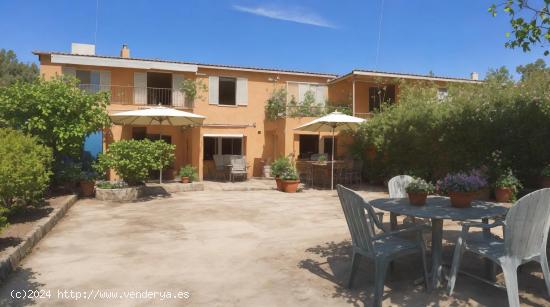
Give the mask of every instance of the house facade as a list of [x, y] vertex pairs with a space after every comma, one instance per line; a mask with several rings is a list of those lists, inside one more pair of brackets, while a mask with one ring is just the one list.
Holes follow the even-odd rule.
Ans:
[[[261, 176], [263, 167], [278, 157], [291, 155], [298, 159], [307, 159], [311, 153], [330, 153], [331, 137], [322, 133], [297, 132], [293, 129], [322, 113], [334, 109], [342, 108], [357, 116], [368, 117], [383, 100], [398, 102], [399, 90], [396, 80], [404, 78], [419, 80], [428, 78], [441, 84], [442, 93], [447, 82], [479, 82], [474, 80], [394, 74], [356, 70], [342, 77], [332, 74], [168, 61], [161, 60], [132, 58], [128, 47], [124, 44], [118, 57], [96, 55], [94, 45], [73, 44], [71, 53], [34, 51], [39, 58], [41, 75], [46, 79], [64, 75], [74, 76], [80, 80], [80, 88], [90, 91], [108, 91], [111, 95], [110, 114], [129, 110], [162, 105], [206, 116], [203, 126], [197, 127], [149, 126], [113, 126], [102, 133], [104, 151], [114, 141], [125, 139], [162, 138], [166, 141], [176, 145], [176, 159], [174, 165], [163, 175], [169, 178], [183, 165], [191, 164], [197, 167], [200, 178], [207, 178], [214, 173], [213, 154], [230, 154], [245, 155], [249, 168], [249, 176]], [[314, 101], [315, 109], [304, 114], [290, 112], [272, 119], [266, 116], [265, 103], [276, 89], [284, 89], [287, 94], [287, 101], [299, 109], [304, 100]], [[198, 94], [193, 101], [189, 101], [180, 89], [183, 80], [194, 80], [199, 86]], [[349, 139], [342, 137], [336, 139], [336, 156], [344, 157]]]

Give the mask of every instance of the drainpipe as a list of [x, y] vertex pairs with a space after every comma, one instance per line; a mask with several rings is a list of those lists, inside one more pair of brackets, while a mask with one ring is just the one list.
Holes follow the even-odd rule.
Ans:
[[355, 116], [355, 77], [353, 77], [352, 84], [352, 115]]

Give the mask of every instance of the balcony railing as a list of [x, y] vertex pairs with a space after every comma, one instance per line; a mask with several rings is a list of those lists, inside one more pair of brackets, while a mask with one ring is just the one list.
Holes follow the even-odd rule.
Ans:
[[108, 85], [86, 84], [80, 84], [79, 88], [86, 91], [94, 93], [102, 91], [110, 93], [111, 103], [115, 104], [136, 105], [157, 105], [170, 106], [175, 108], [188, 109], [194, 108], [193, 101], [188, 101], [182, 91], [170, 88], [139, 87], [129, 86]]
[[337, 105], [315, 106], [294, 105], [290, 106], [288, 105], [284, 106], [275, 106], [271, 108], [266, 108], [266, 114], [269, 119], [287, 118], [306, 117], [317, 117], [322, 116], [335, 111], [338, 111], [345, 114], [351, 115], [352, 111], [350, 106], [346, 105]]

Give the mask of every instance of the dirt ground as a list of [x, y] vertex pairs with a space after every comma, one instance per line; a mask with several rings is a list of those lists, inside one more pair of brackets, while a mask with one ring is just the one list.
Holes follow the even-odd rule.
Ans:
[[[211, 191], [184, 193], [134, 203], [118, 204], [89, 200], [79, 201], [23, 262], [21, 266], [0, 288], [0, 305], [11, 306], [37, 305], [42, 306], [151, 306], [371, 306], [373, 285], [371, 265], [367, 260], [362, 265], [352, 291], [342, 286], [347, 279], [350, 263], [350, 237], [337, 196], [329, 191], [307, 190], [301, 193], [287, 194], [275, 191], [251, 191], [243, 192]], [[459, 275], [454, 296], [448, 297], [442, 289], [427, 294], [421, 285], [415, 285], [414, 281], [421, 276], [420, 257], [411, 257], [397, 262], [393, 271], [388, 274], [384, 297], [384, 306], [507, 306], [506, 292], [464, 275]], [[550, 306], [538, 264], [527, 264], [519, 272], [520, 300], [527, 306]], [[450, 262], [453, 246], [458, 230], [455, 224], [447, 223], [445, 236], [449, 241], [445, 248], [445, 261]], [[466, 254], [463, 269], [479, 274], [483, 272], [483, 261]], [[11, 298], [22, 290], [31, 290], [39, 297]], [[384, 193], [371, 190], [362, 193], [368, 198], [385, 197]], [[167, 290], [172, 295], [180, 298], [167, 298]]]

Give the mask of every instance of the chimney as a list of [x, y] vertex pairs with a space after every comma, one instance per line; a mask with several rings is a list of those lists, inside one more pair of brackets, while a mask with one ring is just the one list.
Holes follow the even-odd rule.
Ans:
[[476, 72], [472, 72], [471, 75], [471, 80], [475, 80], [475, 81], [479, 80], [479, 74]]
[[125, 58], [130, 58], [130, 49], [129, 49], [127, 44], [123, 44], [122, 47], [121, 51], [120, 52], [120, 57]]
[[91, 44], [73, 43], [71, 45], [71, 54], [86, 55], [95, 55], [95, 45]]

